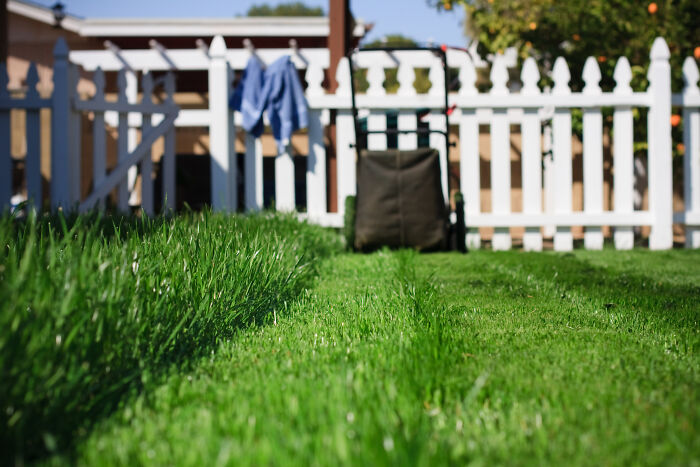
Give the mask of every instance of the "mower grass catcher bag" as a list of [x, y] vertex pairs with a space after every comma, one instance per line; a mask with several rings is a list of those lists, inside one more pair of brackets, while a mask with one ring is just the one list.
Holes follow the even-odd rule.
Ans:
[[373, 151], [364, 150], [360, 152], [358, 167], [357, 199], [355, 223], [355, 248], [364, 251], [385, 247], [411, 247], [420, 250], [438, 250], [447, 247], [448, 214], [441, 188], [441, 174], [438, 151], [430, 148], [421, 148], [416, 150], [405, 151], [397, 150]]

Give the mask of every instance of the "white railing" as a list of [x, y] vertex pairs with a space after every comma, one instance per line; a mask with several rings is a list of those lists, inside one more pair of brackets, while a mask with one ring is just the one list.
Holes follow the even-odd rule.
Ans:
[[[129, 209], [128, 198], [127, 171], [139, 163], [142, 176], [141, 207], [149, 216], [154, 213], [153, 173], [151, 147], [159, 137], [164, 136], [163, 173], [163, 205], [167, 208], [175, 208], [175, 168], [174, 164], [175, 142], [174, 123], [179, 111], [173, 100], [175, 89], [174, 77], [170, 72], [163, 77], [165, 100], [162, 104], [154, 104], [152, 98], [154, 83], [150, 73], [144, 74], [142, 82], [142, 99], [140, 103], [128, 103], [127, 98], [128, 81], [125, 70], [121, 70], [117, 81], [118, 97], [114, 103], [105, 98], [105, 74], [98, 68], [93, 76], [96, 92], [92, 98], [83, 101], [77, 94], [79, 71], [77, 66], [69, 61], [69, 50], [64, 40], [59, 39], [54, 49], [53, 92], [51, 99], [40, 98], [37, 91], [38, 77], [36, 66], [31, 64], [26, 78], [27, 92], [23, 98], [12, 98], [7, 91], [8, 78], [6, 66], [0, 63], [0, 190], [0, 208], [8, 207], [12, 193], [12, 176], [10, 111], [14, 109], [26, 109], [26, 140], [25, 173], [27, 184], [27, 197], [38, 210], [42, 202], [40, 163], [40, 128], [39, 111], [43, 108], [51, 109], [51, 208], [87, 210], [104, 204], [105, 198], [117, 187], [117, 208], [125, 212]], [[84, 199], [81, 195], [81, 122], [83, 113], [93, 114], [92, 190]], [[108, 111], [116, 113], [118, 134], [117, 143], [118, 162], [116, 166], [107, 174], [107, 157], [105, 115]], [[141, 142], [130, 148], [127, 119], [130, 113], [138, 116], [141, 123]]]
[[[565, 58], [558, 58], [552, 71], [553, 88], [549, 91], [540, 90], [538, 68], [533, 59], [526, 60], [520, 73], [521, 90], [512, 92], [504, 58], [496, 56], [490, 71], [492, 87], [486, 94], [476, 90], [476, 67], [465, 52], [448, 50], [448, 67], [459, 69], [460, 91], [449, 94], [449, 102], [457, 107], [449, 121], [458, 127], [460, 189], [465, 195], [469, 246], [478, 247], [481, 243], [479, 227], [495, 227], [492, 244], [495, 249], [511, 248], [510, 227], [524, 227], [524, 249], [541, 250], [544, 227], [552, 227], [555, 250], [573, 249], [572, 226], [585, 226], [584, 247], [594, 249], [603, 248], [603, 226], [613, 227], [615, 248], [626, 249], [634, 246], [634, 227], [650, 226], [649, 247], [656, 250], [673, 247], [673, 222], [681, 223], [686, 230], [686, 246], [700, 248], [700, 97], [697, 66], [692, 57], [684, 63], [685, 88], [681, 94], [671, 95], [669, 52], [663, 39], [657, 39], [651, 48], [648, 90], [634, 93], [630, 85], [632, 75], [627, 59], [618, 59], [614, 73], [615, 89], [605, 93], [600, 86], [601, 74], [595, 59], [587, 60], [582, 77], [586, 87], [579, 93], [569, 87], [570, 74]], [[354, 132], [350, 100], [350, 69], [346, 58], [339, 64], [336, 75], [339, 86], [335, 94], [327, 94], [321, 84], [330, 60], [326, 49], [226, 49], [223, 38], [217, 36], [210, 46], [187, 50], [167, 50], [161, 47], [144, 50], [71, 51], [70, 60], [89, 70], [117, 71], [128, 65], [127, 74], [148, 70], [208, 70], [209, 108], [180, 111], [174, 125], [209, 127], [212, 162], [212, 204], [215, 209], [233, 211], [239, 206], [234, 141], [240, 116], [228, 109], [234, 70], [242, 70], [253, 52], [266, 64], [287, 53], [305, 76], [310, 114], [306, 183], [307, 205], [299, 208], [295, 199], [294, 165], [290, 146], [275, 157], [275, 204], [278, 209], [307, 211], [299, 215], [319, 224], [340, 227], [343, 221], [344, 199], [356, 191]], [[417, 109], [433, 109], [427, 119], [433, 128], [444, 127], [441, 66], [438, 58], [429, 52], [373, 52], [358, 53], [356, 68], [367, 68], [368, 91], [357, 96], [358, 107], [368, 109], [367, 125], [370, 131], [387, 127], [386, 111], [398, 112], [398, 130], [417, 128]], [[635, 188], [633, 108], [648, 108], [648, 210], [635, 210]], [[263, 208], [262, 143], [247, 134], [245, 144], [242, 205], [249, 211]], [[670, 117], [672, 105], [683, 107], [685, 211], [673, 213], [672, 143]], [[572, 199], [572, 109], [583, 109], [583, 211], [574, 211]], [[605, 211], [603, 200], [603, 108], [613, 108], [613, 209]], [[338, 212], [328, 212], [326, 194], [326, 149], [323, 133], [335, 113]], [[515, 213], [511, 205], [510, 134], [512, 124], [519, 125], [522, 138], [522, 211]], [[479, 139], [479, 125], [490, 126], [491, 146], [490, 175], [491, 211], [482, 211]], [[415, 68], [428, 68], [430, 81], [437, 84], [426, 94], [417, 94], [413, 86]], [[386, 68], [398, 68], [398, 93], [387, 94], [383, 86]], [[382, 149], [388, 144], [385, 135], [370, 135], [369, 148]], [[416, 146], [416, 135], [399, 135], [398, 147], [411, 148]], [[439, 133], [430, 136], [431, 147], [445, 148]], [[543, 164], [543, 152], [550, 144], [553, 158]], [[106, 113], [105, 120], [115, 121], [117, 117]]]

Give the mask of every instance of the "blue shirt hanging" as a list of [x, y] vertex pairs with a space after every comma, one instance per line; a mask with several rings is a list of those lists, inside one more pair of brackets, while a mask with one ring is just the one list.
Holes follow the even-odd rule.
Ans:
[[264, 129], [262, 116], [263, 111], [267, 111], [268, 116], [274, 137], [281, 153], [295, 131], [308, 126], [308, 114], [307, 105], [297, 71], [289, 56], [284, 56], [275, 61], [264, 71], [258, 58], [253, 57], [249, 60], [240, 83], [236, 88], [230, 101], [230, 106], [242, 114], [242, 126], [248, 132], [257, 137], [261, 135]]

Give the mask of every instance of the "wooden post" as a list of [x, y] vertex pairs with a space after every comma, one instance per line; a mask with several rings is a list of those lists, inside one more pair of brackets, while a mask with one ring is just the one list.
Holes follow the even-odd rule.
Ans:
[[237, 206], [236, 167], [234, 156], [230, 151], [229, 139], [233, 130], [233, 123], [230, 119], [231, 113], [228, 108], [229, 94], [229, 69], [226, 57], [226, 45], [222, 36], [218, 35], [213, 40], [209, 49], [211, 58], [209, 70], [209, 80], [210, 138], [211, 168], [211, 202], [213, 210], [234, 212]]
[[[337, 69], [340, 59], [345, 56], [352, 44], [351, 19], [349, 0], [329, 0], [329, 33], [327, 45], [330, 53], [330, 62], [327, 76], [329, 82], [328, 91], [334, 93], [338, 87], [337, 76]], [[338, 202], [338, 193], [340, 189], [338, 179], [337, 154], [335, 150], [340, 145], [337, 139], [336, 116], [333, 112], [330, 118], [330, 124], [328, 128], [330, 141], [327, 164], [328, 170], [328, 212], [344, 211], [343, 201]]]
[[657, 37], [654, 42], [650, 54], [651, 62], [648, 73], [649, 87], [651, 102], [648, 117], [648, 130], [649, 200], [649, 209], [653, 216], [653, 222], [649, 239], [649, 249], [670, 249], [673, 245], [672, 165], [671, 112], [671, 77], [669, 60], [670, 54], [668, 47], [663, 38]]

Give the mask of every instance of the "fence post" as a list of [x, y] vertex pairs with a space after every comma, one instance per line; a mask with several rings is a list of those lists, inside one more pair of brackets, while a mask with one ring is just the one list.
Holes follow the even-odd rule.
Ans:
[[230, 147], [229, 140], [231, 136], [233, 124], [230, 120], [230, 113], [228, 109], [229, 93], [229, 69], [226, 57], [226, 45], [222, 36], [218, 35], [213, 40], [209, 49], [211, 58], [208, 77], [209, 91], [211, 174], [211, 204], [213, 209], [219, 211], [234, 211], [236, 207], [234, 196], [237, 192], [236, 185], [236, 168], [234, 154], [230, 154]]
[[71, 92], [70, 87], [70, 65], [68, 61], [69, 49], [64, 39], [59, 37], [54, 48], [54, 70], [53, 74], [54, 86], [52, 101], [52, 120], [51, 143], [52, 148], [51, 167], [51, 205], [53, 210], [61, 208], [70, 209], [74, 200], [71, 199], [72, 183], [79, 183], [79, 180], [72, 180], [71, 168], [70, 137], [71, 108], [70, 101]]
[[670, 53], [664, 38], [656, 37], [650, 52], [651, 63], [648, 71], [649, 87], [648, 92], [651, 99], [648, 120], [649, 209], [653, 216], [653, 222], [649, 239], [649, 248], [655, 250], [672, 248], [673, 244], [672, 224], [673, 220], [672, 197], [672, 152], [671, 125], [670, 121], [671, 109]]
[[[349, 145], [356, 143], [352, 112], [348, 109], [339, 109], [336, 118], [336, 144], [337, 166], [338, 213], [342, 216], [345, 212], [345, 197], [356, 195], [356, 170], [355, 149]], [[337, 65], [335, 78], [338, 84], [336, 91], [336, 96], [341, 96], [349, 101], [351, 91], [350, 84], [350, 64], [347, 58], [343, 56]]]
[[[510, 147], [510, 124], [507, 113], [507, 109], [503, 108], [493, 109], [493, 114], [491, 122], [491, 189], [492, 213], [499, 215], [507, 215], [511, 213], [511, 170]], [[505, 96], [509, 95], [507, 84], [509, 78], [504, 56], [498, 54], [493, 61], [490, 78], [493, 85], [490, 91], [491, 96]], [[492, 246], [494, 250], [509, 250], [512, 245], [509, 227], [495, 227], [492, 239]]]
[[[700, 213], [700, 109], [690, 107], [686, 105], [683, 110], [684, 140], [685, 151], [684, 156], [684, 198], [686, 215]], [[683, 67], [684, 88], [683, 93], [684, 98], [700, 97], [700, 89], [697, 84], [700, 75], [694, 57], [687, 57], [684, 62]], [[684, 245], [688, 248], [700, 248], [700, 225], [686, 225], [685, 230], [686, 240]]]
[[[5, 108], [0, 108], [0, 211], [10, 206], [12, 191], [12, 165], [10, 135], [10, 110]], [[6, 99], [9, 101], [10, 96], [7, 87], [9, 80], [5, 63], [0, 63], [0, 99]]]

